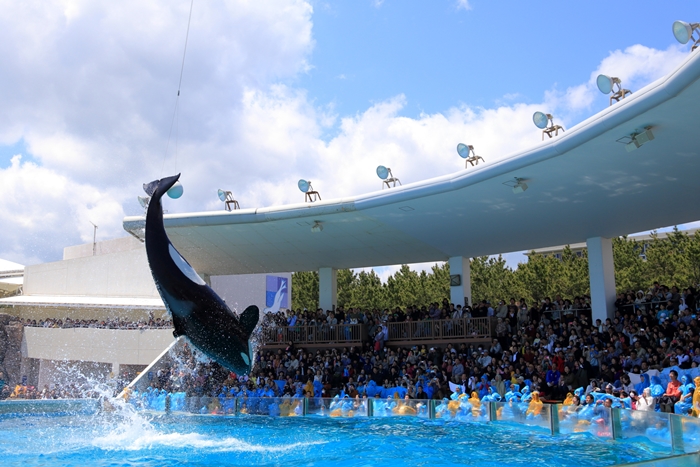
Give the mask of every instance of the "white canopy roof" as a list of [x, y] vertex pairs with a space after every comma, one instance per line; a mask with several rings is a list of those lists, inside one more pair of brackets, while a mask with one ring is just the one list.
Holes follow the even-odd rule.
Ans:
[[[212, 275], [312, 270], [324, 267], [345, 268], [446, 260], [453, 256], [470, 257], [582, 242], [588, 238], [617, 236], [700, 219], [700, 204], [697, 199], [700, 176], [700, 52], [695, 51], [672, 73], [573, 127], [563, 135], [495, 162], [430, 180], [359, 196], [320, 202], [226, 212], [206, 212], [165, 215], [166, 228], [173, 243], [198, 272]], [[650, 126], [656, 138], [630, 154], [619, 140]], [[519, 195], [503, 184], [517, 177], [525, 179], [529, 189]], [[124, 229], [136, 234], [143, 228], [143, 217], [124, 218]], [[314, 233], [310, 230], [315, 221], [322, 223], [323, 231]]]

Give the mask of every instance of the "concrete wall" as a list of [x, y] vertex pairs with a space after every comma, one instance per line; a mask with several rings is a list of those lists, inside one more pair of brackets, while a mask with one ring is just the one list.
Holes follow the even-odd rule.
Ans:
[[[143, 247], [143, 243], [134, 237], [129, 235], [129, 236], [97, 242], [94, 247], [94, 255], [100, 255], [111, 254], [141, 248]], [[93, 243], [87, 243], [73, 246], [65, 247], [63, 253], [63, 260], [73, 259], [77, 258], [93, 256]]]
[[96, 256], [83, 257], [25, 267], [24, 295], [72, 295], [159, 298], [149, 269], [144, 245], [137, 242], [136, 248], [128, 250]]
[[251, 305], [257, 305], [261, 312], [266, 306], [266, 279], [268, 275], [280, 277], [284, 277], [288, 279], [288, 308], [291, 308], [291, 290], [292, 286], [291, 273], [277, 273], [273, 274], [232, 275], [228, 276], [211, 276], [211, 286], [226, 302], [231, 309], [239, 313], [245, 310], [245, 308]]
[[82, 328], [60, 329], [25, 327], [22, 345], [22, 357], [49, 360], [66, 360], [96, 362], [123, 365], [143, 365], [151, 363], [174, 339], [171, 329], [145, 330], [115, 330]]

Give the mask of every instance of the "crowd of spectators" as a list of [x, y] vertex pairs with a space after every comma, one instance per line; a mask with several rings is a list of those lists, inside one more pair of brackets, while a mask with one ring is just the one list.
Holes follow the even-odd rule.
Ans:
[[41, 320], [32, 319], [27, 319], [23, 321], [23, 325], [29, 327], [58, 328], [86, 328], [109, 329], [135, 330], [146, 329], [155, 329], [172, 328], [172, 321], [168, 319], [155, 318], [151, 317], [147, 320], [130, 321], [119, 318], [105, 319], [101, 320], [93, 319], [72, 319], [68, 317], [64, 319], [55, 318], [39, 319]]
[[[389, 310], [338, 309], [329, 312], [304, 310], [281, 312], [264, 317], [264, 327], [315, 325], [363, 324], [368, 327], [370, 338], [360, 345], [338, 345], [334, 348], [317, 349], [305, 348], [303, 342], [289, 342], [285, 349], [261, 350], [250, 375], [236, 375], [213, 363], [203, 363], [188, 348], [172, 367], [159, 370], [148, 382], [153, 388], [199, 396], [245, 393], [249, 396], [281, 395], [332, 396], [341, 392], [352, 396], [366, 394], [367, 387], [382, 389], [403, 388], [409, 399], [441, 399], [452, 394], [450, 383], [464, 386], [466, 392], [495, 392], [503, 396], [514, 383], [537, 391], [544, 400], [561, 401], [578, 388], [586, 388], [586, 393], [597, 390], [635, 401], [644, 395], [634, 386], [643, 380], [641, 374], [656, 374], [671, 367], [682, 373], [700, 366], [700, 331], [697, 318], [700, 295], [692, 288], [681, 290], [656, 283], [649, 290], [619, 294], [613, 319], [591, 321], [589, 297], [577, 297], [572, 300], [546, 299], [530, 306], [523, 300], [498, 300], [494, 306], [483, 300], [475, 308], [455, 306], [447, 302]], [[444, 345], [392, 346], [386, 335], [387, 324], [394, 322], [440, 319], [463, 319], [493, 316], [496, 333], [490, 343], [457, 342]], [[681, 396], [675, 384], [657, 398], [665, 401], [661, 408], [670, 411]]]

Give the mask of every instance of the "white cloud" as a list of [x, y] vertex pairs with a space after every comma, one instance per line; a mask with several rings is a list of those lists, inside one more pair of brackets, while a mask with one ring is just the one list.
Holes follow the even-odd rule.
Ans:
[[471, 6], [470, 0], [456, 0], [455, 5], [458, 10], [460, 9], [467, 10], [467, 11], [472, 9], [472, 4]]
[[[0, 223], [0, 256], [23, 264], [58, 259], [63, 246], [92, 239], [90, 220], [98, 224], [101, 239], [122, 235], [122, 216], [141, 212], [136, 200], [142, 183], [181, 170], [186, 195], [166, 208], [178, 212], [222, 209], [215, 192], [219, 188], [231, 190], [244, 208], [302, 201], [295, 184], [299, 178], [311, 179], [324, 200], [381, 189], [373, 170], [380, 164], [390, 166], [404, 184], [460, 170], [464, 167], [454, 148], [459, 141], [472, 144], [488, 164], [539, 142], [539, 132], [530, 122], [534, 110], [551, 110], [564, 125], [572, 124], [596, 100], [595, 77], [599, 71], [615, 74], [636, 89], [666, 73], [686, 54], [675, 47], [662, 51], [636, 46], [609, 54], [586, 82], [561, 93], [555, 89], [545, 94], [540, 104], [521, 104], [515, 95], [491, 108], [454, 107], [445, 112], [409, 118], [401, 116], [407, 98], [399, 95], [377, 103], [356, 115], [337, 115], [332, 105], [312, 102], [304, 90], [283, 84], [306, 70], [313, 46], [310, 4], [299, 0], [267, 2], [229, 1], [195, 3], [180, 104], [177, 159], [172, 140], [168, 157], [164, 159], [182, 53], [189, 3], [127, 1], [116, 8], [113, 4], [76, 1], [27, 3], [0, 0], [0, 59], [6, 72], [0, 74], [0, 88], [12, 91], [0, 94], [0, 144], [12, 145], [22, 138], [38, 165], [14, 158], [10, 167], [0, 169]], [[335, 136], [324, 137], [330, 128]]]

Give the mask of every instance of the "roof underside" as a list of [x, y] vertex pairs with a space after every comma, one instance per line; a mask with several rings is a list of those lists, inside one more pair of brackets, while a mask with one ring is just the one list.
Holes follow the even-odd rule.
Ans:
[[[199, 272], [214, 275], [312, 270], [323, 267], [350, 268], [446, 260], [452, 256], [471, 257], [581, 242], [594, 236], [610, 237], [700, 220], [700, 205], [697, 201], [700, 166], [700, 133], [697, 129], [700, 118], [700, 52], [694, 52], [675, 72], [568, 130], [563, 136], [502, 160], [435, 179], [346, 199], [259, 209], [165, 215], [166, 229], [174, 245]], [[655, 140], [628, 154], [618, 139], [651, 125]], [[530, 189], [518, 195], [502, 184], [517, 177], [525, 179]], [[143, 224], [143, 218], [125, 218], [124, 229], [135, 233]], [[317, 220], [323, 224], [322, 232], [312, 233], [311, 227]]]

